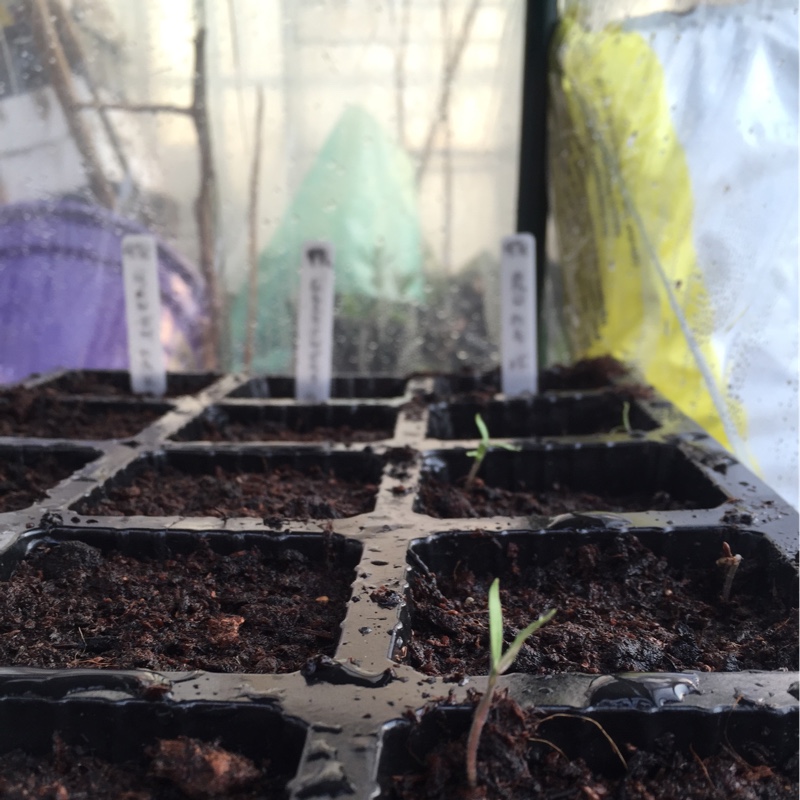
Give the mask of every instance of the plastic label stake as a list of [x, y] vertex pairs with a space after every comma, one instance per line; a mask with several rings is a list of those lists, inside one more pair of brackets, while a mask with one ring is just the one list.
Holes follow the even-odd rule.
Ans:
[[502, 348], [502, 391], [508, 397], [529, 393], [536, 394], [538, 387], [538, 380], [535, 257], [535, 240], [532, 234], [522, 233], [502, 238], [501, 273]]
[[163, 350], [160, 339], [161, 305], [158, 275], [157, 247], [155, 237], [147, 235], [129, 235], [122, 238], [122, 259], [128, 341], [129, 365], [132, 393], [162, 396], [166, 391], [166, 376]]
[[334, 254], [332, 245], [327, 242], [316, 241], [304, 243], [300, 276], [300, 287], [296, 357], [296, 400], [308, 402], [328, 402], [331, 389], [334, 291]]

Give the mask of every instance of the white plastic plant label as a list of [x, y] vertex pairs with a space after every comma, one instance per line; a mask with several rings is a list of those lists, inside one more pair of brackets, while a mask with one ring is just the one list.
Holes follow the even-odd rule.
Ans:
[[502, 241], [501, 269], [502, 351], [502, 391], [508, 397], [537, 392], [538, 383], [535, 256], [535, 240], [532, 234], [523, 233], [504, 237]]
[[128, 336], [129, 367], [131, 378], [131, 389], [134, 393], [161, 396], [166, 392], [165, 360], [160, 335], [161, 309], [156, 239], [148, 235], [129, 235], [122, 239], [122, 258], [126, 316]]
[[334, 296], [334, 253], [331, 243], [320, 241], [313, 241], [304, 243], [300, 276], [300, 286], [296, 356], [296, 400], [306, 402], [325, 402], [329, 401], [332, 370], [333, 318]]

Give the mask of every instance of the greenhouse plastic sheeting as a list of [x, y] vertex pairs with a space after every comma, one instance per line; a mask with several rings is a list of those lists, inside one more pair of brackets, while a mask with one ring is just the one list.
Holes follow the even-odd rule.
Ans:
[[[30, 374], [58, 368], [128, 368], [128, 358], [121, 260], [121, 240], [124, 235], [146, 233], [144, 229], [103, 209], [76, 201], [22, 203], [0, 206], [0, 383], [23, 379]], [[205, 289], [200, 277], [170, 249], [159, 243], [158, 252], [162, 304], [161, 337], [169, 369], [191, 369], [200, 366], [205, 320]]]
[[[293, 370], [295, 309], [302, 244], [308, 240], [327, 240], [333, 244], [335, 256], [337, 307], [338, 317], [359, 316], [358, 298], [378, 299], [394, 303], [416, 303], [423, 298], [423, 267], [421, 235], [416, 203], [413, 168], [406, 154], [393, 142], [368, 112], [354, 105], [345, 109], [311, 166], [273, 238], [260, 258], [257, 285], [257, 324], [252, 368], [257, 372], [279, 373]], [[245, 338], [249, 288], [246, 280], [233, 302], [231, 328], [234, 344], [234, 362], [241, 365], [241, 351]]]
[[562, 332], [574, 357], [608, 352], [639, 365], [644, 377], [716, 437], [793, 504], [798, 505], [797, 447], [798, 409], [798, 292], [797, 288], [798, 60], [796, 3], [772, 1], [720, 7], [701, 6], [686, 15], [658, 14], [590, 30], [568, 13], [558, 33], [552, 95], [556, 129], [551, 141], [555, 218], [560, 240], [560, 269], [550, 277], [563, 301]]

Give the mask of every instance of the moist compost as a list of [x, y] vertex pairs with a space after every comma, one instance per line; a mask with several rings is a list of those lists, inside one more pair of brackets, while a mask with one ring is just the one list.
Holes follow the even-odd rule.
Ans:
[[[638, 749], [623, 743], [618, 757], [609, 743], [604, 743], [599, 732], [597, 750], [606, 747], [604, 772], [592, 771], [569, 744], [559, 739], [561, 753], [548, 744], [548, 719], [542, 711], [525, 712], [508, 697], [498, 693], [482, 733], [478, 754], [478, 788], [471, 790], [465, 779], [466, 734], [457, 740], [443, 741], [432, 749], [422, 747], [424, 762], [419, 772], [393, 776], [384, 798], [394, 800], [524, 800], [610, 800], [614, 798], [630, 800], [795, 800], [798, 796], [798, 766], [796, 754], [785, 763], [775, 763], [768, 754], [740, 753], [725, 745], [715, 754], [700, 758], [694, 750], [680, 747], [674, 735], [666, 734], [655, 742], [652, 750]], [[575, 726], [575, 734], [585, 733], [578, 728], [589, 724], [576, 719], [566, 722]], [[563, 729], [565, 720], [557, 719], [559, 723]]]
[[62, 398], [51, 388], [29, 388], [20, 387], [0, 393], [0, 436], [9, 436], [69, 439], [100, 439], [126, 438], [135, 435], [164, 414], [164, 406], [131, 405], [125, 408]]
[[146, 469], [135, 476], [131, 484], [108, 487], [102, 497], [90, 498], [77, 504], [75, 510], [85, 515], [259, 517], [265, 519], [337, 519], [368, 512], [373, 509], [378, 488], [375, 484], [347, 481], [314, 465], [305, 473], [286, 465], [267, 467], [265, 472], [249, 472], [218, 468], [214, 474], [188, 474], [169, 464], [164, 464], [155, 469]]
[[[582, 359], [570, 365], [555, 365], [540, 371], [538, 378], [538, 392], [563, 391], [589, 391], [611, 387], [618, 388], [630, 396], [647, 397], [653, 392], [650, 388], [642, 385], [622, 382], [629, 372], [625, 365], [610, 356]], [[493, 399], [495, 395], [501, 391], [501, 374], [499, 367], [479, 377], [456, 376], [455, 381], [462, 383], [471, 382], [475, 385], [462, 391], [456, 389], [450, 397], [442, 397], [437, 393], [431, 399], [437, 402], [443, 400], [454, 400], [484, 403]]]
[[18, 458], [8, 459], [0, 459], [0, 512], [14, 511], [25, 508], [44, 498], [47, 491], [66, 478], [77, 468], [75, 463], [68, 465], [64, 460], [49, 454], [26, 454], [24, 462]]
[[81, 667], [250, 673], [284, 673], [298, 670], [310, 658], [319, 654], [333, 656], [350, 592], [353, 572], [332, 558], [329, 563], [313, 563], [299, 551], [287, 549], [272, 559], [252, 548], [224, 556], [213, 551], [204, 539], [193, 553], [158, 560], [132, 557], [115, 552], [104, 555], [96, 548], [79, 541], [39, 545], [17, 567], [0, 594], [0, 666], [20, 665], [47, 668]]
[[[147, 394], [136, 394], [131, 391], [128, 373], [120, 374], [111, 373], [107, 375], [89, 374], [81, 372], [71, 372], [47, 383], [47, 388], [51, 388], [62, 394], [99, 397], [147, 397]], [[177, 397], [202, 391], [218, 378], [213, 375], [203, 376], [193, 375], [185, 376], [178, 373], [167, 375], [167, 389], [163, 397]]]
[[601, 356], [593, 358], [582, 359], [570, 365], [554, 365], [542, 371], [539, 377], [539, 391], [571, 391], [599, 389], [611, 386], [618, 382], [628, 374], [628, 370], [625, 365], [610, 356]]
[[139, 759], [116, 764], [97, 757], [83, 748], [67, 746], [56, 735], [51, 755], [38, 757], [16, 750], [0, 756], [0, 795], [11, 800], [81, 800], [85, 798], [105, 798], [112, 800], [206, 800], [219, 797], [234, 800], [253, 800], [267, 798], [284, 798], [287, 776], [272, 776], [267, 762], [259, 766], [244, 756], [230, 752], [217, 745], [185, 737], [160, 740]]
[[[537, 632], [520, 651], [513, 671], [538, 674], [561, 672], [612, 674], [621, 672], [778, 670], [798, 668], [798, 609], [765, 592], [766, 572], [750, 559], [743, 560], [735, 575], [729, 602], [720, 599], [725, 575], [714, 562], [673, 567], [630, 534], [619, 534], [600, 543], [565, 547], [563, 554], [544, 566], [516, 562], [516, 544], [507, 544], [512, 569], [499, 576], [507, 642], [541, 613], [556, 608], [556, 618]], [[488, 588], [494, 576], [476, 576], [458, 563], [452, 571], [439, 574], [416, 572], [409, 583], [410, 637], [398, 655], [421, 672], [460, 681], [465, 675], [487, 675], [490, 661], [487, 604]]]
[[244, 422], [232, 420], [223, 421], [203, 418], [172, 438], [181, 441], [204, 441], [221, 442], [225, 441], [240, 442], [273, 441], [298, 442], [334, 442], [347, 444], [379, 441], [393, 437], [393, 429], [366, 426], [357, 428], [346, 426], [305, 426], [300, 424], [289, 427], [283, 422], [260, 421]]
[[475, 518], [499, 516], [554, 516], [566, 513], [599, 511], [614, 512], [647, 511], [702, 508], [702, 502], [688, 499], [675, 499], [666, 491], [632, 493], [624, 495], [600, 494], [572, 489], [566, 486], [532, 492], [519, 490], [515, 491], [486, 485], [479, 477], [468, 490], [461, 484], [445, 482], [428, 473], [421, 482], [417, 500], [417, 510], [434, 517], [446, 519], [459, 518]]

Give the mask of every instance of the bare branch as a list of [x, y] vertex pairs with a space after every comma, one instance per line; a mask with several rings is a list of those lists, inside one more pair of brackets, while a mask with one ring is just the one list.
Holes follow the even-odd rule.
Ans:
[[263, 123], [263, 87], [258, 90], [255, 129], [255, 141], [250, 179], [250, 193], [248, 215], [249, 228], [248, 247], [249, 274], [248, 283], [249, 287], [248, 296], [245, 349], [243, 358], [245, 371], [249, 372], [251, 367], [254, 347], [256, 325], [257, 303], [258, 250], [258, 208], [259, 196], [260, 160], [262, 145]]
[[465, 15], [460, 32], [443, 71], [439, 98], [437, 106], [436, 115], [432, 121], [428, 131], [416, 172], [416, 182], [418, 186], [421, 184], [432, 150], [437, 131], [446, 114], [449, 107], [451, 90], [476, 15], [480, 4], [481, 0], [473, 0]]
[[139, 104], [117, 103], [93, 102], [77, 102], [73, 104], [73, 108], [80, 110], [87, 109], [102, 111], [124, 111], [134, 113], [164, 113], [181, 114], [191, 116], [194, 112], [194, 108], [167, 104]]
[[55, 93], [62, 108], [68, 127], [81, 156], [92, 193], [98, 203], [112, 210], [115, 205], [115, 196], [111, 185], [105, 175], [98, 155], [89, 133], [80, 117], [74, 110], [76, 103], [76, 94], [69, 65], [55, 29], [49, 8], [45, 0], [34, 0], [30, 4], [30, 19], [37, 45]]
[[200, 160], [200, 188], [195, 204], [195, 215], [198, 229], [201, 271], [205, 279], [209, 297], [210, 310], [205, 359], [207, 369], [217, 369], [219, 362], [219, 337], [221, 314], [221, 300], [214, 260], [214, 240], [216, 185], [207, 103], [206, 63], [205, 52], [206, 30], [200, 27], [195, 38], [195, 69], [193, 79], [192, 119], [196, 129]]

